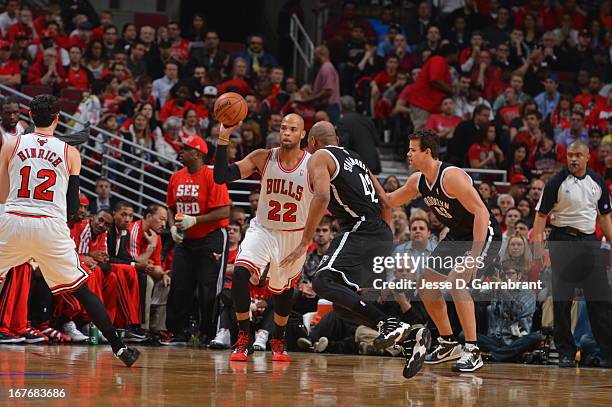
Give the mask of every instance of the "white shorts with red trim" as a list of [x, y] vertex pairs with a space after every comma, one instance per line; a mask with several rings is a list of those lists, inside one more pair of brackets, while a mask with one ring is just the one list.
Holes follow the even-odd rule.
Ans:
[[25, 263], [32, 258], [37, 262], [44, 277], [53, 294], [57, 294], [71, 291], [81, 286], [89, 276], [88, 272], [81, 266], [74, 242], [71, 238], [67, 224], [60, 219], [48, 217], [34, 217], [27, 215], [20, 215], [9, 213], [0, 214], [0, 275], [6, 273], [10, 268]]
[[234, 265], [246, 267], [252, 274], [251, 283], [257, 283], [268, 265], [270, 266], [268, 273], [269, 290], [274, 293], [280, 293], [289, 288], [293, 287], [299, 278], [307, 255], [301, 257], [288, 268], [280, 269], [277, 265], [298, 246], [302, 238], [303, 230], [287, 231], [269, 229], [262, 226], [257, 222], [257, 217], [251, 221], [244, 239], [240, 245]]

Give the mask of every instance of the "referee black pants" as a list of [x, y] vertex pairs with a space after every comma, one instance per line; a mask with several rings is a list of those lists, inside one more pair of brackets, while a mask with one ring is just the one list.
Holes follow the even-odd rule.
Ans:
[[571, 306], [576, 288], [582, 288], [586, 302], [590, 322], [594, 337], [601, 348], [603, 355], [607, 357], [612, 356], [612, 290], [607, 282], [606, 269], [608, 251], [601, 250], [601, 242], [593, 235], [571, 235], [562, 229], [554, 228], [549, 237], [552, 274], [553, 307], [554, 321], [553, 331], [555, 343], [560, 355], [565, 355], [573, 358], [576, 351], [576, 345], [571, 330]]
[[172, 267], [171, 284], [167, 304], [166, 326], [174, 335], [183, 334], [188, 327], [189, 318], [197, 291], [200, 332], [210, 340], [215, 337], [216, 329], [215, 304], [217, 296], [221, 291], [221, 284], [226, 265], [228, 246], [227, 233], [225, 229], [219, 229], [200, 239], [187, 239], [175, 246]]

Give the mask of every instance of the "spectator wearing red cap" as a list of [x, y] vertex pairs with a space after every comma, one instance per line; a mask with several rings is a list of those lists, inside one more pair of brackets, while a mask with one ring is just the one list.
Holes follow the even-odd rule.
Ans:
[[34, 39], [38, 39], [38, 34], [34, 26], [32, 17], [32, 13], [29, 8], [24, 6], [19, 11], [19, 22], [8, 27], [7, 35], [7, 39], [10, 43], [14, 41], [18, 32], [25, 32], [30, 38]]
[[172, 269], [172, 282], [167, 303], [166, 326], [173, 335], [169, 342], [186, 342], [185, 334], [196, 288], [199, 290], [200, 332], [210, 338], [214, 338], [216, 330], [213, 321], [213, 306], [217, 289], [218, 274], [225, 268], [228, 247], [226, 229], [229, 224], [229, 215], [230, 201], [227, 186], [214, 183], [212, 170], [202, 162], [208, 151], [206, 143], [201, 137], [191, 136], [185, 140], [182, 148], [181, 159], [185, 167], [172, 175], [168, 184], [167, 203], [170, 213], [169, 219], [172, 237], [176, 244], [174, 254]]
[[0, 83], [5, 85], [12, 86], [16, 86], [21, 84], [21, 75], [19, 65], [14, 61], [10, 59], [10, 43], [4, 40], [0, 40]]

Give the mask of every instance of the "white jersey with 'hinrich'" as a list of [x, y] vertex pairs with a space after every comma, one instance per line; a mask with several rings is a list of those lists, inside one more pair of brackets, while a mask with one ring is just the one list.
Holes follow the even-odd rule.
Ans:
[[271, 150], [262, 175], [260, 197], [256, 216], [259, 224], [269, 229], [280, 230], [299, 230], [304, 228], [313, 194], [308, 180], [307, 163], [311, 155], [304, 150], [298, 164], [292, 169], [287, 169], [282, 166], [279, 155], [281, 149], [277, 147]]
[[10, 188], [5, 207], [5, 212], [53, 217], [66, 221], [66, 194], [68, 186], [69, 174], [67, 159], [68, 145], [59, 139], [36, 133], [29, 133], [18, 137], [16, 145], [9, 162], [8, 173], [10, 180]]

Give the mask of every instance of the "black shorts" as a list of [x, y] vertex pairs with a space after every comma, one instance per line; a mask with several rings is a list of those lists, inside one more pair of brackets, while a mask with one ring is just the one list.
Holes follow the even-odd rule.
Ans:
[[374, 279], [381, 277], [374, 272], [374, 266], [375, 258], [382, 258], [390, 255], [393, 245], [393, 234], [387, 223], [380, 219], [367, 219], [341, 229], [332, 241], [327, 252], [323, 257], [316, 271], [327, 270], [338, 273], [349, 287], [355, 289], [372, 287]]
[[[444, 239], [440, 241], [430, 256], [428, 255], [426, 268], [430, 269], [445, 275], [449, 275], [452, 270], [462, 271], [462, 267], [461, 263], [463, 258], [472, 248], [473, 241], [472, 235], [464, 236], [454, 236], [450, 231]], [[491, 275], [500, 268], [501, 262], [499, 256], [502, 244], [502, 235], [498, 228], [492, 227], [488, 229], [483, 252], [477, 260], [478, 275]]]

